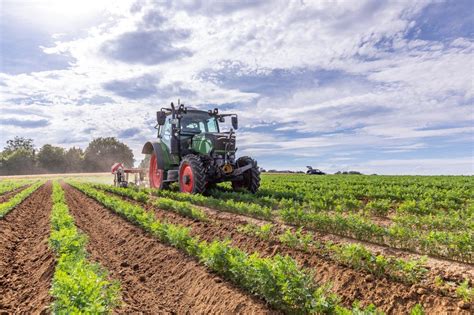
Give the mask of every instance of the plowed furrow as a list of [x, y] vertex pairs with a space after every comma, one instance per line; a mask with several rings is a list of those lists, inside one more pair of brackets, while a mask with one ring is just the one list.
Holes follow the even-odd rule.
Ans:
[[[121, 197], [123, 199], [129, 202], [140, 205], [150, 211], [154, 211], [159, 220], [191, 227], [193, 235], [198, 235], [201, 239], [210, 241], [216, 239], [222, 239], [229, 238], [233, 245], [249, 253], [258, 252], [263, 256], [288, 255], [296, 259], [299, 263], [315, 272], [315, 280], [321, 283], [332, 283], [333, 291], [341, 297], [344, 304], [349, 307], [355, 300], [359, 300], [365, 305], [372, 303], [385, 312], [392, 314], [404, 313], [409, 312], [417, 303], [422, 304], [427, 312], [434, 313], [470, 314], [468, 310], [459, 308], [462, 304], [459, 299], [441, 295], [418, 285], [408, 285], [385, 278], [379, 279], [363, 271], [358, 271], [338, 264], [327, 258], [288, 247], [276, 242], [264, 240], [238, 232], [238, 226], [247, 221], [240, 219], [238, 215], [226, 214], [226, 220], [210, 215], [212, 222], [204, 222], [191, 219], [169, 211], [165, 211], [152, 206]], [[118, 195], [108, 194], [121, 198]]]
[[68, 185], [63, 185], [71, 214], [75, 217], [76, 224], [89, 238], [88, 250], [91, 255], [91, 259], [98, 262], [110, 271], [111, 277], [121, 282], [124, 305], [117, 312], [172, 313], [233, 313], [237, 312], [246, 313], [266, 313], [270, 312], [263, 302], [245, 293], [214, 275], [193, 259], [173, 248], [165, 245], [139, 228], [130, 223]]
[[18, 193], [30, 186], [31, 185], [26, 185], [21, 187], [20, 187], [13, 190], [5, 193], [1, 195], [0, 196], [0, 203], [6, 202]]
[[48, 291], [50, 286], [55, 264], [54, 256], [48, 245], [48, 240], [50, 228], [51, 196], [51, 183], [46, 183], [2, 219], [0, 219], [0, 313], [38, 313], [46, 311], [52, 301]]

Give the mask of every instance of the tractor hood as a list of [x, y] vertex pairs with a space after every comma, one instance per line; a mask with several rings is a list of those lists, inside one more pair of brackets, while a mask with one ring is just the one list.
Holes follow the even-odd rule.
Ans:
[[221, 132], [219, 133], [201, 133], [193, 136], [192, 141], [192, 149], [197, 152], [203, 154], [210, 154], [211, 151], [216, 153], [235, 152], [235, 142], [236, 144], [235, 134], [228, 132]]

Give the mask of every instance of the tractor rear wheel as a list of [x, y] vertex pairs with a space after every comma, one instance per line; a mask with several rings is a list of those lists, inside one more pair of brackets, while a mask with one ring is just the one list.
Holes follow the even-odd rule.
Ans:
[[204, 166], [198, 156], [191, 154], [184, 156], [181, 162], [179, 169], [179, 184], [181, 192], [194, 194], [197, 193], [203, 193], [206, 188], [206, 179]]
[[243, 173], [243, 179], [238, 181], [232, 181], [232, 186], [234, 191], [237, 190], [246, 189], [250, 192], [254, 194], [258, 191], [260, 184], [260, 172], [257, 165], [257, 162], [248, 156], [243, 156], [245, 157], [241, 157], [236, 161], [237, 167], [242, 167], [249, 164], [252, 164], [252, 167]]
[[168, 183], [164, 183], [164, 170], [160, 169], [158, 169], [157, 158], [156, 154], [154, 153], [153, 153], [150, 158], [149, 171], [149, 182], [150, 188], [157, 189], [165, 189], [168, 187]]

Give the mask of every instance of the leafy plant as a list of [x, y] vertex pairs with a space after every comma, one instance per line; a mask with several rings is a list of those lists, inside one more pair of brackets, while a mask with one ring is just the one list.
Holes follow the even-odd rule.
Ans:
[[7, 201], [0, 204], [0, 219], [4, 217], [8, 212], [19, 204], [34, 192], [41, 186], [42, 186], [44, 182], [40, 181], [42, 182], [36, 182], [36, 183], [21, 191]]
[[87, 241], [86, 236], [78, 231], [69, 212], [62, 189], [58, 183], [54, 181], [52, 197], [53, 203], [51, 218], [51, 231], [49, 243], [58, 256], [50, 292], [54, 299], [52, 307], [54, 313], [83, 313], [87, 314], [96, 313], [108, 313], [120, 303], [120, 285], [117, 281], [109, 282], [107, 272], [99, 264], [88, 262], [86, 249]]
[[473, 288], [469, 286], [469, 282], [468, 279], [465, 279], [456, 289], [456, 294], [466, 302], [473, 302], [474, 298], [474, 290]]
[[240, 226], [239, 225], [238, 231], [245, 234], [255, 236], [264, 240], [268, 240], [270, 239], [273, 227], [273, 224], [270, 223], [264, 224], [260, 226], [255, 224], [250, 223]]
[[417, 304], [411, 309], [410, 314], [411, 315], [424, 315], [425, 313], [423, 307], [421, 306], [423, 305]]
[[287, 313], [297, 314], [302, 313], [333, 313], [337, 310], [342, 312], [348, 310], [339, 305], [339, 300], [335, 295], [330, 293], [328, 285], [317, 285], [313, 280], [312, 274], [302, 268], [291, 258], [277, 255], [271, 258], [262, 258], [257, 253], [250, 255], [237, 248], [230, 245], [229, 241], [220, 241], [216, 240], [212, 242], [200, 241], [199, 238], [190, 236], [189, 229], [182, 226], [169, 223], [162, 223], [154, 218], [154, 216], [142, 208], [115, 197], [107, 195], [85, 184], [71, 182], [72, 185], [90, 197], [156, 236], [162, 241], [181, 249], [197, 258], [204, 264], [224, 277], [266, 300], [273, 307]]
[[283, 233], [279, 236], [279, 240], [283, 243], [291, 247], [296, 248], [300, 248], [306, 251], [308, 250], [310, 245], [312, 245], [313, 241], [313, 237], [312, 233], [308, 232], [307, 233], [303, 233], [302, 226], [295, 231], [294, 232], [290, 229], [286, 229], [284, 233]]

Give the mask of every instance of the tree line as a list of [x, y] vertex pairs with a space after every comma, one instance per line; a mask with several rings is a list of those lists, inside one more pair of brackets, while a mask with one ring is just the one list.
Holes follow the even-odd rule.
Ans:
[[110, 171], [110, 168], [114, 162], [122, 162], [127, 167], [132, 167], [134, 163], [134, 156], [132, 150], [125, 144], [113, 137], [100, 137], [95, 139], [90, 142], [85, 150], [74, 147], [67, 149], [49, 144], [46, 144], [37, 150], [34, 145], [33, 139], [22, 137], [17, 137], [7, 141], [7, 144], [0, 153], [0, 175], [16, 175], [50, 173], [67, 173], [90, 172], [103, 172]]

